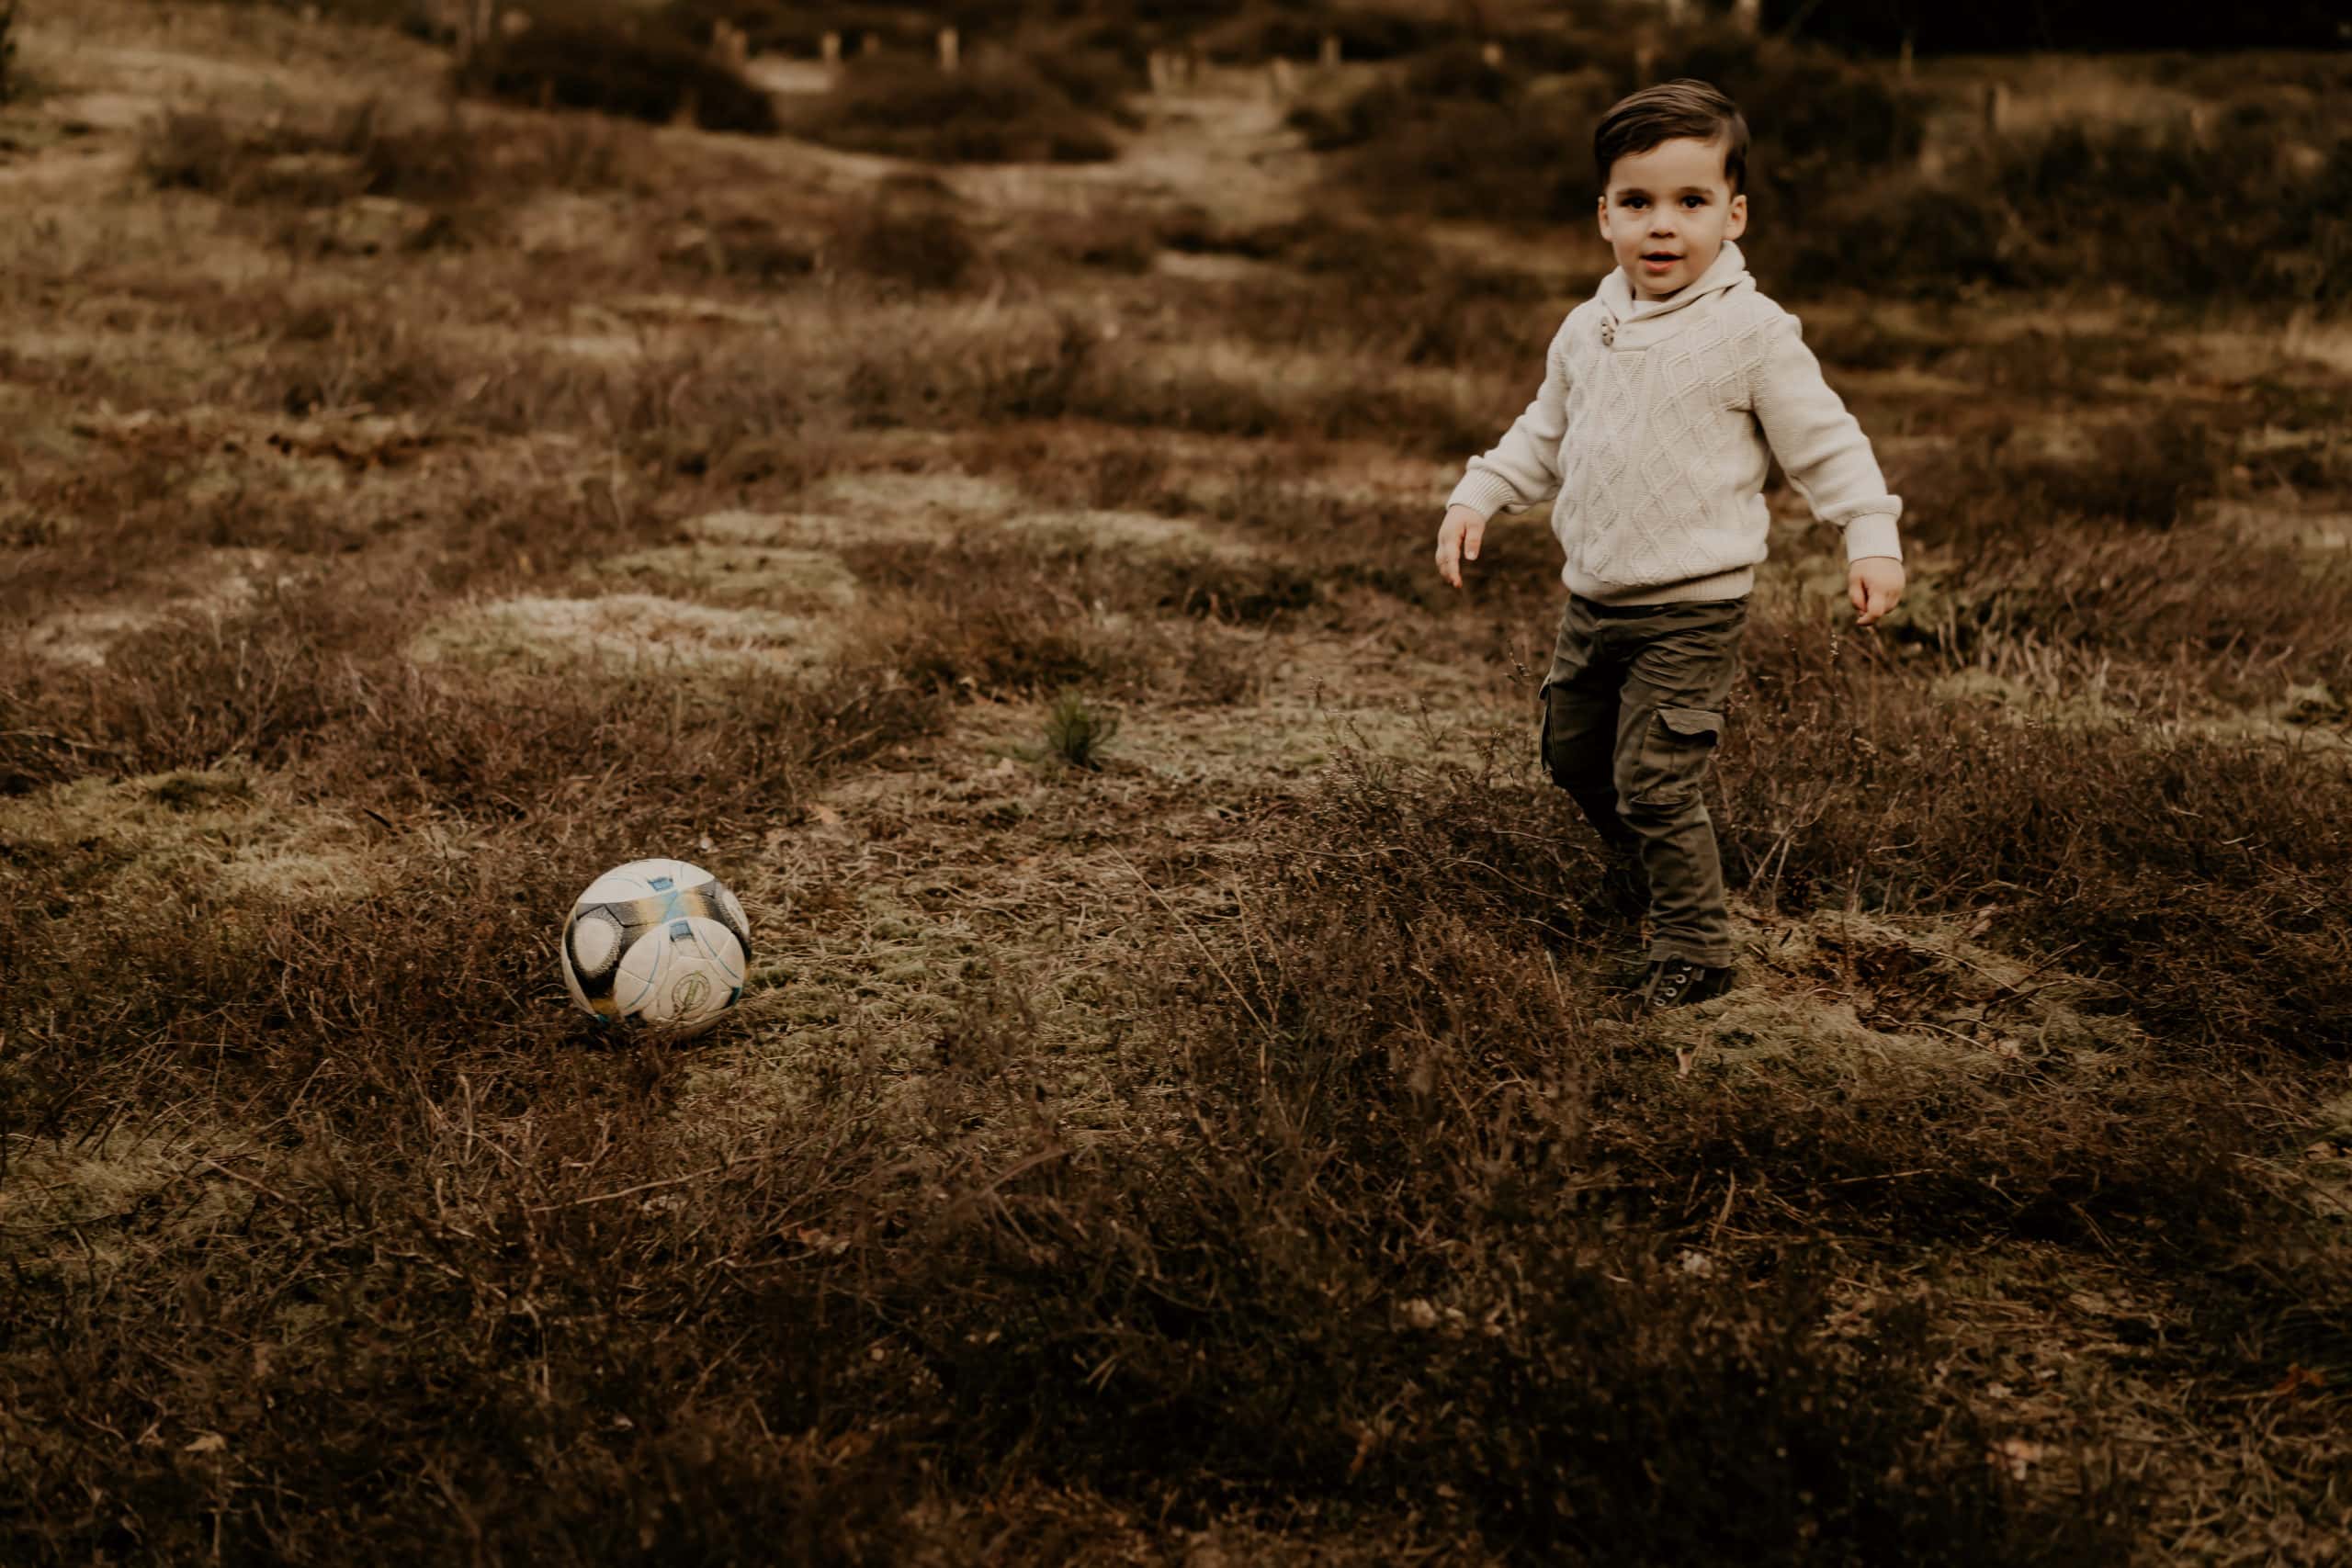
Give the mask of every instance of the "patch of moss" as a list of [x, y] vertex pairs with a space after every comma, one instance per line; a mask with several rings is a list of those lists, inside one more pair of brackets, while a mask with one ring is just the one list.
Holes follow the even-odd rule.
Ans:
[[234, 765], [112, 780], [88, 777], [15, 802], [0, 840], [0, 851], [51, 864], [66, 897], [98, 893], [111, 899], [165, 900], [201, 906], [249, 897], [273, 903], [351, 895], [369, 886], [376, 874], [362, 825], [294, 798], [273, 779]]

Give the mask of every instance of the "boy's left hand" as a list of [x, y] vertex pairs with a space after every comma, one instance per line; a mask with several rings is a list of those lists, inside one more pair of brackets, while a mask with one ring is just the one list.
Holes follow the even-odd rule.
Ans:
[[1870, 627], [1899, 604], [1906, 581], [1903, 563], [1893, 557], [1865, 557], [1849, 564], [1849, 597], [1857, 612], [1857, 625]]

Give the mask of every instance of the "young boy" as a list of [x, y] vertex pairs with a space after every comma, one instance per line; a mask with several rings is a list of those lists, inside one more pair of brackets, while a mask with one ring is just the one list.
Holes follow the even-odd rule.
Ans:
[[1860, 626], [1873, 625], [1898, 603], [1905, 582], [1896, 527], [1902, 502], [1889, 492], [1867, 440], [1802, 342], [1797, 319], [1758, 292], [1734, 242], [1745, 232], [1747, 126], [1736, 105], [1711, 85], [1685, 78], [1639, 91], [1611, 107], [1595, 130], [1600, 229], [1619, 265], [1557, 330], [1538, 395], [1492, 450], [1472, 459], [1450, 498], [1435, 551], [1441, 576], [1456, 588], [1494, 512], [1550, 500], [1569, 595], [1541, 701], [1543, 763], [1597, 829], [1624, 881], [1645, 877], [1652, 937], [1643, 1002], [1653, 1009], [1699, 1001], [1728, 987], [1735, 957], [1717, 843], [1700, 790], [1719, 738], [1756, 564], [1766, 557], [1770, 517], [1761, 495], [1770, 449], [1818, 518], [1843, 530], [1849, 595]]

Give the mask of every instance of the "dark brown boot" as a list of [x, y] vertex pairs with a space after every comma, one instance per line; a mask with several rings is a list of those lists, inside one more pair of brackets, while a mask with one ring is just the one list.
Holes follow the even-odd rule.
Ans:
[[1711, 967], [1679, 956], [1652, 962], [1640, 998], [1645, 1011], [1694, 1004], [1722, 994], [1730, 987], [1734, 974], [1732, 966]]

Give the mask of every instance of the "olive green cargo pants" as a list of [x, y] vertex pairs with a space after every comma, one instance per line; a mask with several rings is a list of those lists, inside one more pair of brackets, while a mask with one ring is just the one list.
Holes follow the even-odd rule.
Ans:
[[1638, 861], [1648, 885], [1652, 960], [1679, 956], [1710, 966], [1729, 966], [1735, 956], [1717, 840], [1701, 791], [1721, 735], [1724, 705], [1736, 673], [1746, 599], [1608, 607], [1572, 594], [1565, 611], [1550, 670], [1541, 690], [1543, 761], [1553, 780], [1570, 794], [1612, 852]]

